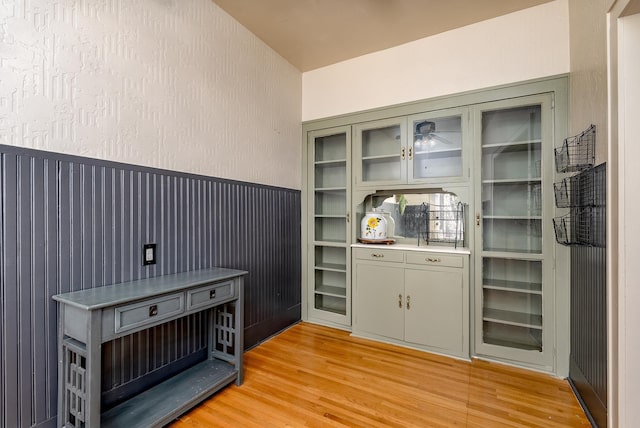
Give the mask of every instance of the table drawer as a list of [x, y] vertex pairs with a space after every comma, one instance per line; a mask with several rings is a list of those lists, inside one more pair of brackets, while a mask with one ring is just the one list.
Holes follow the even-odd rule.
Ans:
[[141, 328], [148, 325], [157, 324], [161, 320], [177, 316], [184, 312], [184, 293], [177, 293], [143, 301], [115, 308], [115, 334], [130, 330]]
[[448, 267], [463, 268], [463, 256], [459, 255], [435, 253], [415, 252], [408, 252], [406, 255], [408, 265], [409, 264], [427, 265], [436, 266]]
[[355, 248], [355, 258], [363, 260], [368, 260], [386, 262], [397, 262], [401, 263], [404, 262], [404, 254], [402, 251], [381, 249], [377, 248]]
[[217, 283], [201, 287], [187, 292], [187, 310], [201, 309], [210, 306], [215, 305], [222, 301], [235, 297], [236, 292], [233, 280], [227, 282]]

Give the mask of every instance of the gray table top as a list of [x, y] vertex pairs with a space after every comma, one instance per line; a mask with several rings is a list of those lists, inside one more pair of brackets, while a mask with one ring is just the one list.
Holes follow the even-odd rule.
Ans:
[[89, 311], [101, 309], [112, 306], [182, 290], [192, 287], [239, 277], [247, 274], [248, 272], [240, 270], [215, 267], [206, 269], [159, 276], [155, 277], [105, 286], [59, 294], [52, 297], [56, 301]]

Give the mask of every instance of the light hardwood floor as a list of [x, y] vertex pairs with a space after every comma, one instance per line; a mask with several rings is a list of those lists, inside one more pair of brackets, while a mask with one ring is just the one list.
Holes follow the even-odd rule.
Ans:
[[245, 383], [241, 386], [230, 385], [172, 424], [172, 428], [205, 427], [482, 427], [573, 427], [590, 425], [566, 381], [533, 372], [475, 360], [471, 363], [351, 337], [347, 332], [306, 323], [300, 323], [245, 353]]

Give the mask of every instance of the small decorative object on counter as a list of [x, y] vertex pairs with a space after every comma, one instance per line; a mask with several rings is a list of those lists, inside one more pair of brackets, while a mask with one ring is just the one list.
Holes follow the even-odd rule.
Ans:
[[375, 212], [367, 212], [363, 218], [361, 224], [361, 238], [369, 240], [383, 240], [387, 238], [387, 222], [382, 213]]
[[387, 223], [387, 229], [386, 233], [387, 237], [391, 238], [395, 236], [395, 221], [394, 219], [389, 212], [385, 211], [382, 211], [381, 213], [385, 219]]

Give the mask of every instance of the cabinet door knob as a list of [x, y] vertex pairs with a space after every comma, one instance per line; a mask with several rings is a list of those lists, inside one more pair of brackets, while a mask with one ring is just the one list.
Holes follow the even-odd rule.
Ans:
[[476, 225], [479, 226], [480, 226], [480, 214], [476, 214]]
[[404, 160], [405, 158], [405, 148], [406, 147], [402, 146], [401, 151], [401, 159]]
[[409, 160], [413, 159], [412, 158], [412, 154], [413, 148], [411, 147], [409, 147]]
[[346, 214], [346, 222], [349, 223], [350, 221], [350, 214], [348, 211]]
[[399, 294], [398, 297], [398, 307], [401, 308], [402, 308], [402, 294]]
[[210, 299], [214, 299], [216, 296], [216, 289], [211, 289], [209, 293], [209, 297]]
[[411, 296], [407, 295], [406, 302], [406, 309], [409, 310], [410, 310], [410, 297]]

